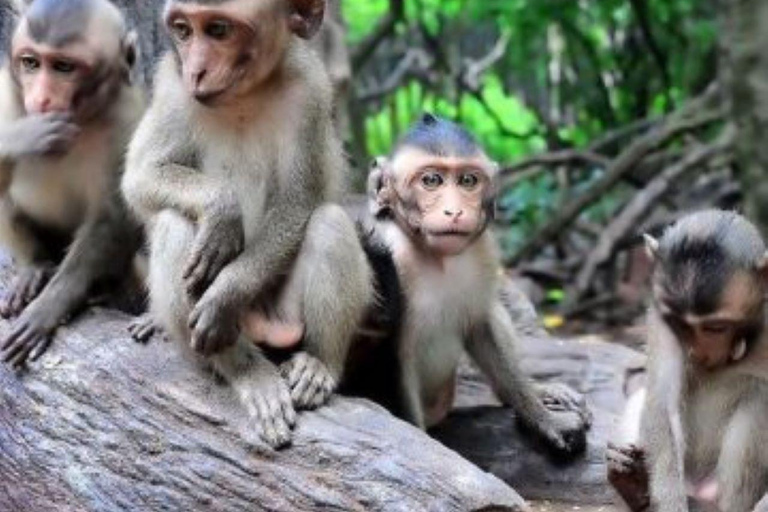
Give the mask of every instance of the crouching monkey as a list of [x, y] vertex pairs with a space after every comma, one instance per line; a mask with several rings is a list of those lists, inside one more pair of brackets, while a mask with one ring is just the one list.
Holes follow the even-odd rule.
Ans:
[[647, 319], [649, 359], [647, 387], [631, 396], [620, 434], [622, 444], [609, 447], [609, 479], [632, 511], [682, 512], [691, 509], [730, 512], [767, 511], [768, 504], [756, 505], [768, 492], [768, 352], [765, 301], [768, 279], [768, 262], [764, 243], [755, 227], [737, 213], [712, 210], [688, 215], [666, 230], [659, 241], [646, 236], [647, 250], [654, 263], [651, 302]]
[[[163, 19], [174, 44], [157, 71], [153, 101], [130, 146], [123, 191], [131, 206], [149, 227], [150, 248], [149, 283], [152, 314], [171, 337], [177, 339], [228, 381], [253, 420], [255, 429], [269, 445], [276, 447], [289, 443], [297, 407], [314, 407], [324, 402], [339, 381], [350, 342], [372, 294], [370, 272], [352, 222], [340, 207], [327, 203], [335, 199], [344, 163], [332, 121], [332, 90], [323, 65], [305, 41], [318, 31], [325, 7], [324, 0], [168, 0]], [[282, 367], [286, 380], [258, 345], [263, 340], [279, 346], [300, 345], [301, 349]], [[250, 336], [241, 334], [241, 324], [254, 328]], [[240, 318], [248, 312], [264, 320]]]
[[129, 75], [135, 59], [133, 36], [127, 32], [121, 12], [106, 0], [36, 0], [25, 8], [13, 34], [8, 62], [0, 71], [0, 242], [22, 266], [7, 296], [0, 304], [0, 314], [5, 317], [17, 317], [8, 335], [0, 341], [0, 358], [14, 366], [22, 366], [29, 357], [36, 359], [45, 351], [57, 326], [83, 304], [94, 284], [105, 279], [122, 277], [127, 273], [140, 239], [140, 229], [128, 218], [119, 189], [124, 151], [144, 106], [139, 91], [130, 84]]
[[343, 391], [372, 398], [421, 429], [440, 422], [452, 407], [456, 372], [465, 350], [489, 378], [501, 401], [515, 409], [521, 422], [561, 455], [582, 451], [590, 418], [578, 395], [563, 385], [549, 390], [547, 400], [557, 395], [554, 406], [571, 410], [562, 415], [547, 408], [537, 390], [521, 371], [515, 348], [515, 329], [500, 299], [500, 262], [493, 235], [486, 229], [494, 214], [496, 164], [491, 161], [470, 134], [451, 122], [426, 114], [396, 146], [391, 158], [379, 158], [368, 180], [375, 219], [366, 236], [369, 258], [378, 278], [379, 306], [374, 308], [351, 351]]

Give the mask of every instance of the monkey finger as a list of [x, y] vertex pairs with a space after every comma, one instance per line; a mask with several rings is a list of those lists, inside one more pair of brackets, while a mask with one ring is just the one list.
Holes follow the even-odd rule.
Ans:
[[41, 336], [35, 343], [34, 349], [29, 356], [32, 361], [37, 361], [47, 350], [51, 343], [52, 339], [50, 336]]
[[283, 416], [288, 425], [292, 428], [295, 426], [297, 418], [296, 412], [291, 399], [290, 393], [287, 387], [282, 386], [279, 391], [280, 395], [280, 400], [282, 411]]

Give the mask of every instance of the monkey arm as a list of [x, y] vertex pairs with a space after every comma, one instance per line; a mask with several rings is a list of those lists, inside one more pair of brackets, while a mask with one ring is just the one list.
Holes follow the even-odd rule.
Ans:
[[558, 413], [548, 410], [539, 396], [534, 385], [524, 374], [519, 365], [519, 357], [516, 352], [515, 345], [516, 334], [510, 317], [500, 300], [496, 299], [492, 303], [487, 320], [474, 327], [465, 344], [467, 351], [483, 372], [489, 377], [496, 392], [502, 402], [514, 408], [521, 424], [543, 439], [551, 449], [563, 456], [571, 456], [584, 450], [586, 443], [586, 432], [589, 426], [588, 416], [575, 411]]
[[660, 512], [682, 512], [688, 510], [686, 497], [684, 465], [685, 441], [682, 428], [680, 404], [685, 370], [683, 366], [684, 357], [678, 341], [660, 317], [655, 308], [651, 308], [648, 321], [649, 335], [648, 345], [650, 353], [648, 369], [649, 375], [648, 391], [645, 409], [641, 424], [641, 441], [646, 449], [648, 466], [650, 477], [649, 485], [652, 504]]
[[523, 423], [533, 426], [545, 421], [549, 413], [537, 394], [532, 383], [524, 374], [519, 365], [519, 358], [515, 345], [516, 335], [512, 321], [500, 301], [495, 300], [490, 308], [488, 320], [474, 328], [466, 344], [467, 352], [489, 378], [502, 403], [514, 407]]

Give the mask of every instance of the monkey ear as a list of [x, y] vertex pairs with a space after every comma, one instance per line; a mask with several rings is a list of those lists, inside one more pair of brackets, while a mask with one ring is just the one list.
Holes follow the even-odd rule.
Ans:
[[761, 260], [758, 264], [757, 270], [760, 275], [765, 283], [768, 284], [768, 250], [763, 255]]
[[642, 235], [645, 243], [645, 247], [646, 253], [652, 262], [656, 262], [658, 260], [659, 252], [659, 241], [647, 233]]
[[124, 37], [122, 43], [122, 52], [126, 65], [129, 70], [133, 69], [137, 60], [137, 43], [138, 39], [136, 31], [129, 31]]
[[288, 21], [290, 30], [302, 39], [310, 39], [317, 33], [322, 24], [326, 6], [326, 0], [288, 0], [291, 5], [291, 10]]
[[371, 164], [367, 182], [367, 191], [369, 207], [369, 211], [374, 218], [380, 219], [387, 218], [391, 213], [391, 194], [390, 189], [391, 185], [387, 169], [389, 163], [387, 158], [380, 156], [375, 159]]

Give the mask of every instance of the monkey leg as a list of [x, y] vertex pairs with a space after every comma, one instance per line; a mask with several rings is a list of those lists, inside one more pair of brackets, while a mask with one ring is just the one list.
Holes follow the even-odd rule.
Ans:
[[741, 405], [730, 420], [723, 437], [716, 471], [717, 483], [717, 502], [720, 510], [731, 512], [747, 512], [752, 510], [768, 489], [768, 436], [763, 432], [768, 421], [768, 414], [764, 400], [753, 400]]
[[644, 450], [634, 445], [619, 446], [609, 443], [606, 451], [608, 480], [627, 505], [631, 512], [641, 512], [649, 510], [650, 505], [648, 473], [645, 461], [645, 454]]
[[303, 351], [296, 354], [281, 368], [291, 388], [291, 395], [298, 408], [314, 408], [326, 402], [339, 383], [353, 337], [373, 296], [373, 277], [353, 223], [341, 207], [330, 203], [318, 208], [311, 217], [299, 255], [285, 290], [281, 315], [292, 325], [304, 325]]
[[48, 283], [16, 320], [10, 332], [0, 345], [3, 360], [15, 367], [21, 367], [29, 357], [34, 361], [43, 354], [49, 345], [55, 329], [70, 315], [85, 305], [89, 292], [95, 283], [102, 279], [123, 277], [128, 270], [140, 239], [139, 231], [128, 220], [126, 213], [121, 209], [119, 199], [112, 204], [97, 216], [85, 222], [74, 235], [74, 239], [63, 260]]
[[7, 294], [0, 302], [0, 316], [7, 318], [14, 317], [20, 314], [29, 303], [36, 298], [53, 275], [55, 268], [55, 255], [45, 247], [45, 238], [51, 244], [54, 237], [48, 236], [35, 229], [30, 221], [16, 208], [8, 196], [0, 199], [0, 244], [10, 251], [16, 262], [22, 265]]
[[228, 382], [255, 425], [260, 437], [272, 447], [280, 447], [290, 442], [292, 428], [295, 423], [295, 413], [287, 384], [281, 377], [276, 367], [245, 336], [240, 336], [235, 344], [220, 353], [204, 358], [198, 353], [194, 353], [190, 346], [191, 333], [187, 322], [191, 308], [184, 281], [184, 263], [188, 258], [192, 240], [195, 235], [194, 226], [180, 214], [167, 210], [156, 216], [152, 228], [149, 282], [152, 313], [169, 335], [180, 344], [185, 355], [207, 363]]

